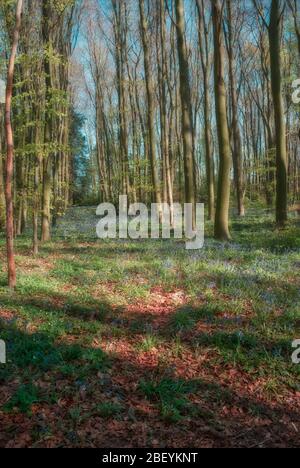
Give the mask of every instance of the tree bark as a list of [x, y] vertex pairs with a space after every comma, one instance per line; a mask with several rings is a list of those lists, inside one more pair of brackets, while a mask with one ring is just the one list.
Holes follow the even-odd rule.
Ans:
[[0, 126], [1, 124], [0, 133], [0, 230], [4, 229], [5, 227], [6, 216], [5, 213], [5, 193], [4, 176], [3, 155], [3, 149], [4, 151], [2, 128], [4, 129], [4, 122], [2, 109], [2, 105], [0, 103]]
[[166, 49], [166, 16], [164, 0], [159, 0], [158, 8], [160, 12], [160, 33], [161, 55], [161, 107], [161, 136], [162, 156], [165, 163], [165, 168], [164, 181], [166, 193], [166, 200], [170, 206], [170, 217], [171, 225], [174, 226], [174, 211], [173, 188], [172, 177], [171, 173], [170, 152], [169, 136], [167, 127], [168, 121], [167, 96], [167, 91], [168, 69]]
[[276, 199], [276, 223], [281, 227], [286, 224], [288, 217], [288, 202], [287, 165], [287, 151], [286, 128], [283, 99], [282, 94], [282, 78], [281, 47], [281, 39], [283, 20], [283, 15], [281, 9], [281, 4], [280, 0], [272, 0], [269, 30], [270, 55], [271, 65], [271, 77], [272, 91], [274, 106], [276, 137], [276, 166], [277, 176]]
[[212, 62], [209, 57], [209, 34], [208, 27], [205, 21], [205, 10], [203, 0], [197, 0], [197, 6], [199, 25], [199, 38], [200, 54], [203, 77], [204, 105], [205, 144], [206, 160], [207, 197], [208, 195], [208, 213], [210, 221], [214, 221], [215, 217], [215, 184], [214, 167], [211, 122], [211, 106], [209, 90], [209, 78]]
[[50, 146], [51, 146], [52, 128], [52, 116], [50, 111], [51, 105], [51, 98], [52, 82], [51, 78], [50, 51], [50, 47], [51, 43], [49, 25], [51, 14], [51, 10], [49, 0], [44, 0], [42, 10], [42, 34], [44, 49], [44, 67], [46, 91], [45, 92], [46, 96], [45, 127], [44, 145], [45, 151], [43, 165], [43, 181], [42, 212], [42, 229], [41, 238], [44, 243], [51, 239], [50, 227], [51, 223], [51, 203], [52, 181], [52, 152]]
[[232, 20], [232, 9], [231, 0], [226, 1], [227, 6], [228, 26], [228, 46], [229, 68], [229, 73], [231, 96], [232, 122], [233, 157], [234, 175], [237, 199], [238, 215], [242, 217], [245, 216], [244, 195], [243, 161], [242, 150], [242, 141], [238, 116], [238, 102], [235, 64], [234, 47], [233, 27]]
[[231, 239], [229, 228], [230, 181], [231, 161], [230, 139], [228, 126], [227, 111], [227, 103], [226, 90], [224, 76], [224, 48], [222, 36], [223, 11], [220, 0], [212, 0], [212, 12], [214, 32], [214, 64], [215, 86], [215, 95], [216, 117], [218, 134], [219, 152], [219, 174], [218, 191], [216, 212], [215, 225], [215, 236], [217, 240], [227, 241]]
[[119, 123], [120, 157], [122, 175], [121, 173], [122, 194], [126, 195], [131, 195], [130, 176], [128, 149], [128, 130], [126, 106], [125, 70], [125, 50], [127, 46], [127, 17], [126, 2], [119, 2], [115, 0], [112, 0], [112, 4], [114, 12], [114, 23], [115, 49], [115, 54], [117, 77], [118, 101]]
[[153, 81], [151, 77], [150, 55], [148, 39], [148, 28], [144, 10], [144, 0], [140, 0], [139, 4], [140, 10], [141, 33], [144, 55], [144, 63], [146, 87], [148, 110], [148, 122], [149, 142], [150, 158], [152, 173], [152, 179], [155, 196], [155, 200], [159, 207], [159, 211], [161, 211], [161, 202], [162, 202], [160, 185], [158, 173], [156, 151], [155, 121], [154, 102], [154, 88]]
[[176, 22], [177, 44], [179, 63], [180, 87], [181, 109], [181, 117], [183, 144], [184, 158], [185, 193], [185, 202], [193, 204], [193, 210], [195, 215], [196, 196], [195, 191], [194, 156], [193, 158], [193, 129], [192, 106], [190, 81], [187, 51], [185, 41], [185, 25], [183, 0], [175, 0], [176, 12]]
[[13, 40], [11, 53], [8, 66], [6, 94], [5, 111], [5, 123], [7, 147], [6, 170], [6, 182], [5, 186], [6, 204], [6, 230], [7, 252], [8, 276], [8, 284], [9, 288], [14, 289], [16, 286], [16, 270], [14, 254], [14, 220], [13, 205], [12, 186], [14, 162], [14, 150], [13, 133], [11, 117], [11, 108], [13, 89], [14, 71], [21, 26], [21, 18], [22, 14], [23, 0], [18, 0], [16, 14], [16, 22], [13, 35]]

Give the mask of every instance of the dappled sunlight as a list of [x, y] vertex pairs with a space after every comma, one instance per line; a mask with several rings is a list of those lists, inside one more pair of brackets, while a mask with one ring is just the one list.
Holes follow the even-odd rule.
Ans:
[[[13, 439], [6, 435], [0, 443], [9, 446], [105, 446], [113, 435], [119, 447], [136, 446], [244, 446], [291, 444], [297, 441], [300, 416], [299, 391], [299, 367], [291, 364], [291, 342], [299, 328], [299, 270], [294, 270], [300, 254], [296, 251], [277, 252], [264, 250], [252, 252], [238, 244], [217, 244], [209, 239], [203, 251], [189, 253], [170, 242], [162, 246], [152, 241], [131, 244], [115, 242], [100, 244], [68, 242], [64, 241], [46, 245], [28, 269], [28, 252], [24, 239], [18, 253], [19, 277], [17, 290], [13, 295], [5, 288], [0, 276], [0, 311], [1, 335], [9, 344], [9, 365], [0, 369], [1, 392], [3, 396], [0, 416], [2, 427], [18, 426]], [[121, 248], [123, 261], [114, 252]], [[46, 435], [39, 436], [41, 429]]]
[[200, 452], [176, 453], [172, 448], [292, 448], [300, 446], [300, 191], [299, 103], [300, 0], [239, 1], [219, 0], [0, 0], [0, 448], [103, 448], [112, 450], [98, 461], [134, 464], [147, 459], [135, 455], [115, 455], [115, 448], [148, 448], [147, 463], [200, 461]]

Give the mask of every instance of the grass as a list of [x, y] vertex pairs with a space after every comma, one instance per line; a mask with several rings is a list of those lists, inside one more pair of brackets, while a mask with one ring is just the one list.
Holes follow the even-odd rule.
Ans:
[[39, 402], [39, 389], [30, 383], [26, 385], [21, 385], [16, 392], [11, 398], [4, 406], [3, 409], [8, 412], [12, 412], [17, 408], [24, 413], [30, 413], [31, 408], [33, 404]]
[[122, 413], [124, 409], [122, 405], [111, 402], [106, 402], [104, 403], [98, 404], [96, 408], [96, 413], [100, 415], [102, 417], [106, 419], [107, 419], [118, 416]]
[[[257, 438], [264, 441], [265, 432], [283, 431], [280, 422], [284, 417], [289, 421], [285, 431], [289, 446], [294, 444], [293, 426], [299, 411], [300, 367], [291, 363], [292, 342], [300, 336], [300, 224], [292, 220], [285, 231], [275, 231], [269, 217], [237, 219], [232, 224], [234, 243], [218, 243], [210, 237], [212, 225], [208, 225], [205, 247], [201, 251], [187, 252], [182, 242], [164, 241], [98, 241], [82, 236], [79, 241], [73, 235], [58, 237], [42, 247], [40, 255], [34, 259], [30, 254], [30, 240], [25, 237], [17, 239], [18, 288], [14, 294], [7, 290], [4, 265], [0, 271], [0, 339], [7, 341], [8, 363], [0, 366], [0, 383], [3, 395], [1, 402], [0, 416], [3, 420], [1, 445], [9, 442], [12, 428], [18, 423], [15, 445], [20, 434], [32, 424], [31, 437], [33, 446], [45, 444], [40, 435], [38, 415], [42, 412], [46, 417], [42, 432], [51, 446], [101, 445], [107, 435], [115, 433], [126, 444], [133, 439], [137, 446], [155, 446], [154, 440], [159, 439], [162, 446], [189, 445], [202, 437], [204, 426], [207, 439], [215, 440], [220, 431], [232, 437], [224, 445], [238, 445], [236, 437], [252, 426], [252, 443]], [[5, 266], [4, 239], [0, 237], [0, 259]], [[265, 426], [265, 414], [272, 422], [272, 428]], [[252, 445], [248, 440], [241, 438], [240, 443]], [[203, 426], [192, 426], [198, 419]], [[17, 413], [19, 418], [16, 424], [13, 418]]]
[[155, 349], [159, 346], [161, 340], [160, 340], [154, 335], [149, 335], [151, 334], [147, 335], [142, 339], [142, 340], [136, 347], [137, 350], [143, 352], [149, 352]]
[[173, 423], [177, 423], [181, 421], [184, 415], [193, 413], [193, 407], [186, 396], [196, 391], [197, 385], [195, 382], [191, 382], [180, 380], [164, 379], [156, 383], [143, 380], [140, 384], [140, 390], [151, 400], [158, 401], [160, 406], [162, 418]]

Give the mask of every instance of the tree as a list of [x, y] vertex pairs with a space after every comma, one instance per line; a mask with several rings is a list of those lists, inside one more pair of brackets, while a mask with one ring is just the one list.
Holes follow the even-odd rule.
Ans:
[[13, 88], [15, 64], [19, 40], [21, 25], [21, 20], [23, 4], [23, 0], [18, 0], [16, 11], [16, 20], [13, 34], [13, 38], [11, 52], [9, 60], [7, 78], [5, 112], [5, 118], [6, 140], [7, 147], [6, 168], [5, 170], [6, 174], [5, 193], [6, 199], [6, 229], [7, 251], [8, 275], [8, 284], [9, 288], [14, 289], [16, 286], [16, 270], [14, 254], [14, 222], [13, 207], [12, 184], [14, 164], [14, 145], [12, 124], [11, 117], [11, 108]]
[[230, 181], [231, 159], [230, 138], [229, 134], [227, 112], [227, 104], [226, 89], [224, 75], [224, 52], [222, 27], [223, 23], [223, 9], [220, 0], [212, 0], [212, 12], [214, 35], [214, 69], [215, 91], [215, 99], [216, 115], [219, 150], [219, 176], [217, 202], [215, 224], [215, 236], [217, 240], [227, 241], [231, 239], [229, 228]]
[[54, 13], [49, 0], [44, 0], [42, 7], [42, 35], [44, 50], [44, 63], [43, 61], [45, 80], [45, 116], [44, 139], [43, 177], [42, 222], [42, 230], [41, 237], [44, 242], [49, 241], [51, 237], [50, 229], [51, 215], [51, 200], [52, 178], [52, 154], [51, 149], [52, 127], [51, 96], [52, 98], [52, 75], [50, 55], [53, 51], [53, 46], [51, 34], [51, 23]]
[[126, 21], [127, 9], [126, 0], [122, 2], [112, 0], [114, 15], [113, 25], [115, 40], [115, 57], [117, 73], [118, 100], [119, 106], [119, 130], [121, 155], [122, 171], [121, 175], [122, 181], [122, 193], [129, 195], [131, 191], [129, 168], [128, 143], [128, 137], [126, 103], [125, 72], [125, 62], [127, 42], [127, 26]]
[[[3, 166], [3, 159], [4, 143], [3, 146], [4, 140], [3, 136], [4, 124], [4, 118], [2, 110], [3, 106], [2, 107], [2, 102], [0, 102], [0, 230], [4, 229], [5, 227], [5, 223], [6, 219], [5, 214], [5, 187], [3, 173], [4, 175]], [[2, 82], [0, 85], [1, 86]]]
[[162, 202], [160, 185], [157, 167], [156, 147], [155, 124], [154, 101], [154, 88], [151, 69], [149, 45], [148, 28], [145, 12], [144, 0], [140, 0], [139, 4], [140, 12], [140, 17], [141, 35], [144, 54], [144, 66], [146, 87], [147, 101], [148, 128], [149, 138], [150, 159], [152, 172], [152, 180], [154, 188], [156, 202], [160, 208], [159, 211], [161, 211], [161, 202]]
[[180, 86], [181, 110], [181, 118], [183, 143], [184, 165], [185, 187], [185, 199], [186, 203], [191, 203], [195, 209], [196, 200], [195, 189], [194, 159], [193, 152], [193, 122], [192, 113], [191, 94], [189, 68], [188, 58], [185, 40], [185, 24], [183, 0], [175, 0], [176, 14], [177, 45], [179, 64]]
[[274, 108], [276, 135], [276, 158], [277, 176], [276, 199], [276, 220], [279, 227], [285, 226], [288, 216], [288, 195], [287, 174], [288, 170], [287, 165], [287, 150], [286, 129], [285, 116], [282, 92], [282, 72], [281, 49], [281, 41], [283, 21], [284, 6], [280, 0], [272, 0], [270, 16], [269, 35], [271, 70], [271, 79]]
[[158, 76], [160, 89], [160, 100], [161, 146], [162, 160], [163, 162], [164, 202], [169, 202], [170, 206], [170, 217], [171, 225], [175, 224], [174, 223], [173, 188], [173, 184], [171, 171], [170, 150], [170, 143], [168, 129], [167, 130], [168, 122], [168, 111], [167, 92], [169, 75], [168, 72], [168, 63], [166, 49], [167, 36], [166, 27], [166, 9], [164, 0], [157, 0], [157, 8], [159, 12], [159, 32], [158, 36], [161, 50], [159, 55], [159, 50], [157, 51], [159, 68], [159, 72]]
[[[232, 117], [231, 126], [232, 130], [233, 158], [234, 174], [236, 193], [237, 197], [238, 215], [243, 216], [245, 215], [244, 196], [243, 163], [242, 146], [242, 140], [239, 121], [238, 110], [238, 102], [237, 83], [236, 76], [237, 72], [235, 60], [235, 56], [237, 48], [237, 41], [234, 34], [234, 30], [231, 0], [226, 0], [227, 12], [227, 20], [228, 34], [227, 47], [229, 62], [229, 75], [230, 87], [231, 109]], [[235, 25], [238, 32], [239, 30], [238, 25]]]
[[209, 14], [209, 23], [207, 23], [205, 16], [205, 11], [204, 0], [197, 0], [197, 7], [199, 27], [199, 42], [201, 63], [203, 75], [204, 107], [205, 144], [206, 158], [206, 176], [207, 182], [208, 204], [209, 219], [214, 222], [215, 216], [215, 176], [214, 171], [213, 148], [211, 121], [211, 111], [210, 92], [209, 85], [212, 62], [209, 51], [209, 43], [211, 16]]

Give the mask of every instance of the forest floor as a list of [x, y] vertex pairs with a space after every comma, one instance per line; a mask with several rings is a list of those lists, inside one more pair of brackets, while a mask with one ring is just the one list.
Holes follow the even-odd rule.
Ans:
[[[17, 239], [18, 288], [11, 294], [6, 287], [4, 238], [0, 239], [0, 338], [7, 343], [8, 363], [0, 366], [0, 447], [123, 447], [169, 448], [178, 447], [300, 447], [300, 365], [292, 364], [292, 341], [300, 337], [300, 226], [295, 220], [282, 232], [275, 231], [270, 217], [262, 216], [232, 222], [233, 243], [221, 245], [208, 237], [203, 250], [187, 252], [182, 241], [103, 241], [91, 239], [82, 232], [80, 241], [72, 231], [70, 218], [61, 222], [53, 242], [43, 245], [37, 258], [32, 257], [29, 238]], [[84, 217], [84, 209], [75, 212]]]

